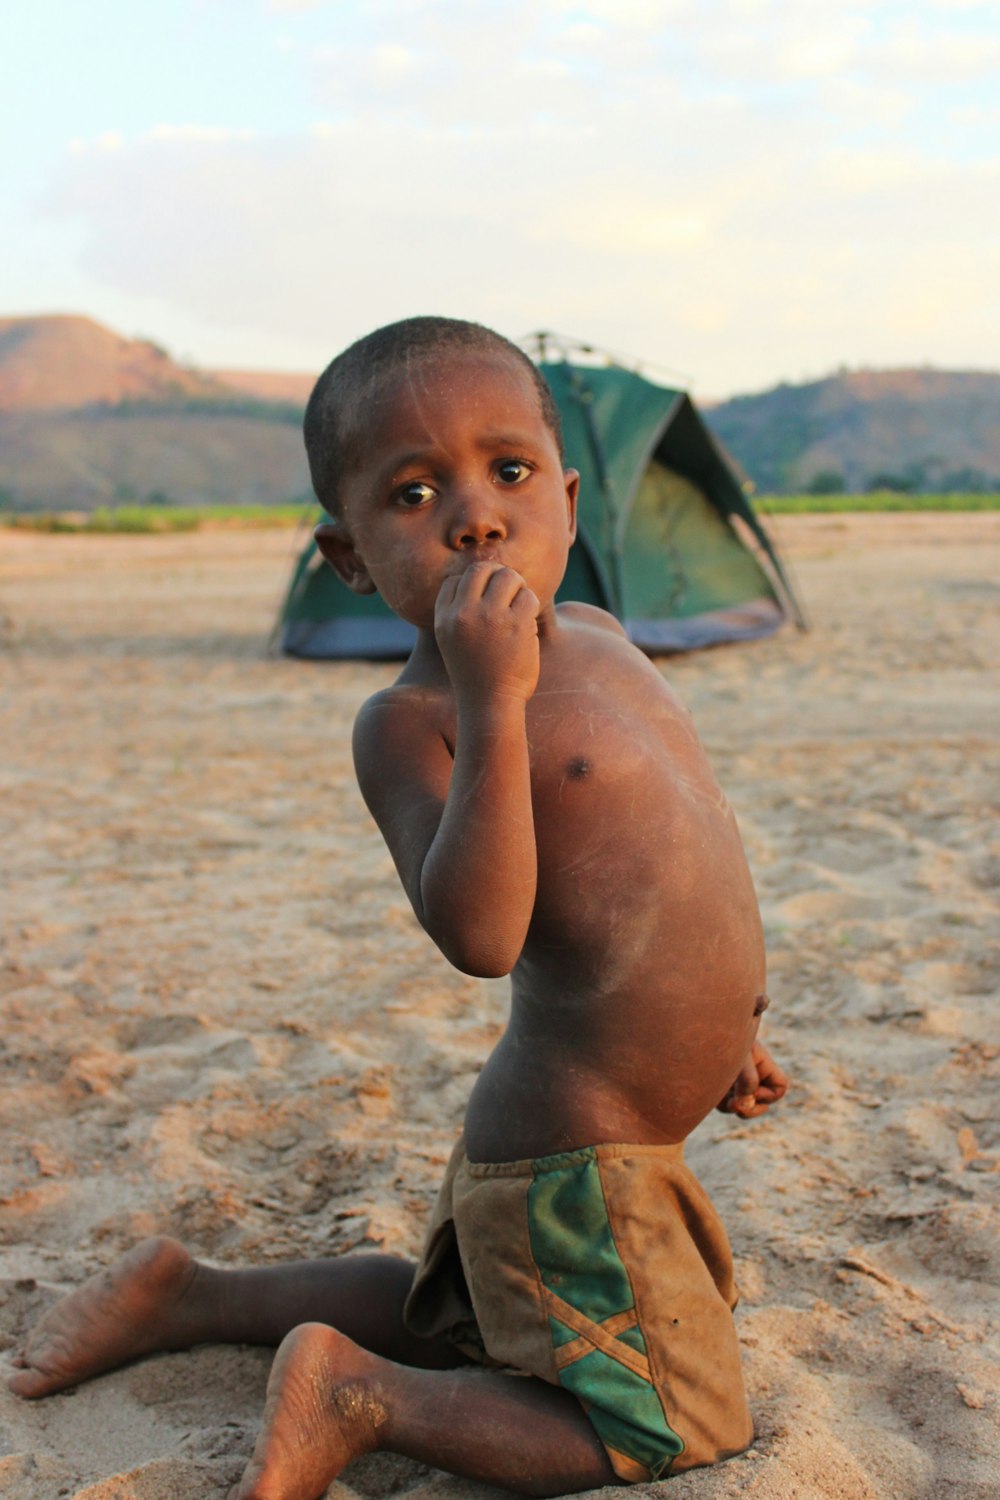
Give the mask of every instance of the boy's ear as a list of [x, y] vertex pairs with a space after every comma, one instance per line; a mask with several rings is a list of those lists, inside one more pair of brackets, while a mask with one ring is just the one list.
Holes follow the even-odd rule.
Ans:
[[371, 594], [376, 592], [376, 587], [345, 526], [339, 521], [323, 522], [315, 528], [314, 535], [319, 550], [345, 584], [354, 592], [360, 594]]
[[575, 540], [577, 529], [577, 506], [580, 477], [578, 470], [568, 468], [564, 470], [564, 482], [567, 501], [570, 532], [570, 544]]

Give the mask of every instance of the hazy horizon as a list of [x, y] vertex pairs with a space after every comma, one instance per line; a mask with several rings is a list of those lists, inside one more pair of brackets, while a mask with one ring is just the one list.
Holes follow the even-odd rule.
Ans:
[[[945, 375], [1000, 376], [1000, 351], [993, 365], [969, 366], [945, 366], [926, 361], [910, 365], [840, 364], [828, 370], [791, 380], [779, 375], [765, 385], [732, 391], [720, 396], [708, 391], [698, 391], [698, 403], [703, 406], [715, 406], [740, 397], [761, 395], [783, 386], [816, 384], [853, 375], [889, 375], [900, 373], [909, 375], [922, 372]], [[12, 313], [0, 307], [0, 325], [10, 319], [32, 320], [63, 317], [88, 319], [118, 335], [156, 346], [182, 368], [208, 375], [225, 374], [315, 380], [322, 371], [267, 365], [234, 365], [206, 364], [196, 360], [183, 359], [153, 331], [127, 333], [82, 310], [65, 308], [42, 310], [33, 309]], [[648, 361], [642, 361], [624, 351], [614, 351], [590, 345], [588, 352], [598, 357], [605, 355], [638, 369], [643, 375], [657, 383], [670, 386], [678, 374]], [[538, 331], [534, 330], [514, 340], [523, 345], [532, 340]]]

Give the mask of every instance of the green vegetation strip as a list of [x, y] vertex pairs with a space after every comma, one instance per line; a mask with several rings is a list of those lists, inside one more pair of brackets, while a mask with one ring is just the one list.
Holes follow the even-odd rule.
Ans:
[[[91, 512], [21, 512], [0, 508], [0, 526], [54, 533], [122, 533], [145, 534], [184, 532], [206, 529], [279, 529], [315, 524], [322, 514], [319, 507], [300, 501], [276, 505], [211, 505], [200, 507], [184, 507], [165, 504], [102, 506]], [[804, 514], [920, 512], [963, 512], [1000, 510], [1000, 493], [978, 493], [918, 494], [882, 491], [868, 494], [806, 495], [775, 495], [754, 497], [755, 508], [763, 515]]]
[[879, 491], [865, 494], [754, 496], [754, 508], [762, 515], [801, 514], [922, 512], [956, 512], [991, 511], [1000, 509], [1000, 493], [983, 493], [977, 492], [933, 494]]
[[318, 509], [297, 501], [277, 506], [227, 505], [196, 507], [179, 507], [164, 505], [143, 505], [97, 508], [91, 514], [62, 512], [0, 513], [0, 525], [50, 533], [121, 533], [144, 534], [185, 532], [211, 528], [255, 529], [293, 528], [306, 521], [313, 523], [318, 517]]

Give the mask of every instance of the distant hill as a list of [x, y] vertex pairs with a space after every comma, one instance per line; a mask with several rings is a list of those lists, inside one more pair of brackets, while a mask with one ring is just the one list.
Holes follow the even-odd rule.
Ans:
[[[313, 375], [224, 370], [204, 371], [180, 365], [153, 342], [127, 339], [85, 317], [54, 315], [0, 319], [0, 504], [27, 509], [88, 509], [103, 503], [156, 499], [187, 503], [270, 503], [312, 495], [299, 427]], [[877, 484], [926, 490], [1000, 488], [1000, 374], [912, 370], [845, 372], [821, 381], [790, 385], [701, 408], [711, 429], [761, 492], [863, 490]]]
[[88, 318], [56, 315], [0, 319], [0, 502], [23, 509], [89, 509], [101, 503], [158, 500], [188, 503], [275, 503], [312, 494], [299, 427], [311, 377], [204, 372], [182, 366], [152, 342], [126, 339]]
[[116, 405], [129, 401], [164, 401], [181, 397], [209, 399], [228, 395], [228, 388], [212, 376], [178, 366], [162, 348], [150, 342], [126, 339], [88, 318], [70, 314], [0, 319], [0, 412], [22, 412], [73, 409], [96, 404]]
[[877, 487], [923, 490], [1000, 489], [1000, 374], [922, 369], [847, 372], [802, 385], [783, 384], [761, 394], [737, 397], [703, 410], [710, 428], [762, 492], [831, 491], [840, 488], [855, 492]]
[[274, 504], [312, 496], [299, 423], [239, 413], [122, 409], [0, 415], [0, 502], [21, 510], [89, 510], [100, 504], [146, 502], [197, 504]]
[[232, 390], [266, 402], [285, 402], [297, 405], [304, 409], [316, 380], [316, 374], [235, 370], [211, 370], [211, 377]]

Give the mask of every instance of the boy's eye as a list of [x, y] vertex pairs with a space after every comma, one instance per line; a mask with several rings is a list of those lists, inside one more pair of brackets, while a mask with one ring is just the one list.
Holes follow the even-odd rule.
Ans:
[[427, 503], [434, 497], [435, 492], [430, 486], [422, 482], [414, 481], [403, 486], [397, 493], [396, 498], [401, 505], [408, 508], [416, 508]]
[[514, 485], [522, 482], [531, 474], [531, 468], [525, 461], [514, 459], [503, 461], [497, 468], [496, 473], [501, 482], [506, 485]]

